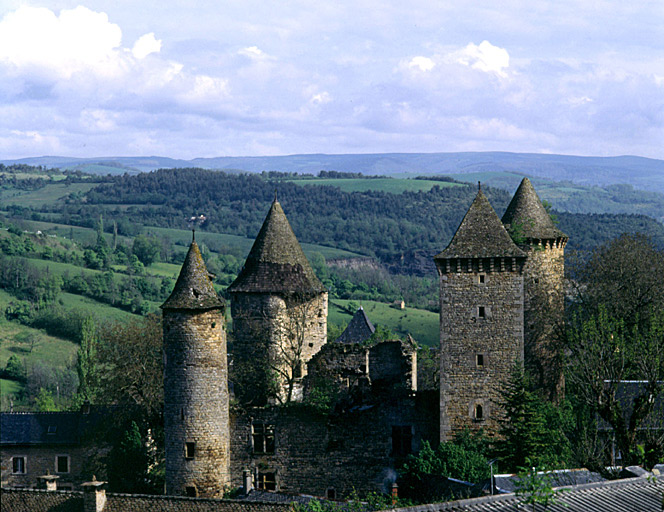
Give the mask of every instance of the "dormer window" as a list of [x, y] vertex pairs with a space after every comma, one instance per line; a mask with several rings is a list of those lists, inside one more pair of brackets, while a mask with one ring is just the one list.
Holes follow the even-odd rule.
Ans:
[[53, 425], [49, 425], [47, 430], [47, 434], [50, 435], [55, 435], [57, 432], [57, 426]]

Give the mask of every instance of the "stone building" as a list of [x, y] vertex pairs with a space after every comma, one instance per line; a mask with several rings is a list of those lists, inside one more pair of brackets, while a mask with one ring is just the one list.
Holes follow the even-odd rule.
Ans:
[[523, 270], [527, 254], [516, 246], [487, 199], [480, 189], [447, 248], [434, 257], [440, 278], [440, 441], [447, 441], [466, 427], [475, 430], [482, 428], [490, 434], [497, 432], [501, 415], [498, 405], [500, 385], [508, 380], [514, 365], [523, 361]]
[[527, 255], [524, 273], [524, 361], [529, 374], [536, 379], [538, 386], [547, 392], [551, 400], [556, 401], [564, 396], [564, 378], [562, 360], [562, 346], [561, 334], [564, 315], [564, 250], [569, 237], [556, 228], [550, 216], [544, 207], [529, 179], [524, 177], [503, 216], [502, 221], [516, 243]]
[[220, 497], [230, 485], [230, 444], [227, 358], [224, 304], [215, 291], [196, 242], [192, 241], [173, 292], [162, 306], [164, 342], [164, 416], [167, 494], [185, 494], [189, 496]]
[[244, 403], [260, 405], [301, 399], [301, 380], [306, 374], [306, 363], [327, 342], [328, 293], [313, 271], [296, 238], [280, 204], [275, 198], [244, 265], [237, 278], [227, 289], [231, 297], [231, 312], [233, 320], [233, 348], [234, 380], [236, 396]]

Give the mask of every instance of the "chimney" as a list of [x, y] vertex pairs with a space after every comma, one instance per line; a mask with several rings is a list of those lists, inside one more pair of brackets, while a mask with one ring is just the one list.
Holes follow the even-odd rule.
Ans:
[[37, 488], [49, 491], [53, 491], [57, 490], [57, 481], [60, 476], [47, 474], [48, 475], [39, 476], [38, 479], [39, 483]]
[[92, 481], [81, 484], [83, 491], [83, 512], [103, 512], [106, 502], [106, 496], [103, 487], [106, 482], [97, 481], [94, 475]]
[[393, 506], [397, 504], [398, 498], [398, 486], [396, 482], [394, 482], [391, 487], [391, 502]]
[[245, 496], [248, 495], [253, 488], [252, 481], [252, 475], [250, 470], [249, 469], [245, 469], [244, 471], [243, 469], [243, 493]]

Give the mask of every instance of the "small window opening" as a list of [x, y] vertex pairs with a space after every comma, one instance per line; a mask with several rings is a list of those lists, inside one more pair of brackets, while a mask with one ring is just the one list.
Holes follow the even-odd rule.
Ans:
[[479, 284], [485, 284], [485, 274], [479, 274], [478, 276], [478, 280]]
[[183, 422], [185, 418], [185, 415], [184, 408], [181, 408], [180, 411], [180, 418]]
[[483, 367], [484, 365], [484, 355], [482, 354], [476, 354], [476, 366], [479, 367]]
[[404, 456], [410, 454], [412, 451], [412, 428], [409, 424], [408, 426], [392, 426], [392, 452], [393, 456]]
[[253, 443], [254, 453], [259, 454], [275, 454], [275, 429], [274, 425], [259, 423], [255, 423], [252, 425], [253, 431]]
[[474, 413], [476, 421], [477, 420], [483, 420], [484, 418], [483, 406], [480, 404], [476, 404]]
[[361, 364], [363, 365], [360, 365], [360, 372], [363, 373], [367, 373], [367, 366], [365, 364]]
[[314, 345], [314, 343], [309, 343], [309, 347], [312, 348]]
[[268, 491], [276, 491], [276, 472], [258, 472], [258, 489]]
[[18, 457], [12, 457], [12, 474], [26, 474], [26, 458], [22, 456]]
[[293, 377], [296, 379], [300, 379], [303, 375], [303, 371], [302, 364], [301, 362], [298, 362], [294, 369], [293, 373]]
[[185, 493], [187, 497], [197, 497], [198, 494], [195, 486], [186, 486], [185, 489]]
[[189, 459], [193, 459], [195, 456], [195, 442], [186, 442], [185, 445], [185, 458]]
[[479, 306], [478, 309], [478, 317], [481, 318], [486, 318], [486, 311], [485, 306]]
[[216, 322], [212, 322], [211, 327], [212, 328], [214, 329], [216, 326]]
[[333, 488], [328, 488], [326, 493], [327, 497], [327, 499], [331, 500], [335, 500], [336, 498], [336, 490]]
[[70, 469], [69, 468], [69, 456], [65, 455], [58, 455], [56, 458], [56, 473], [69, 473]]

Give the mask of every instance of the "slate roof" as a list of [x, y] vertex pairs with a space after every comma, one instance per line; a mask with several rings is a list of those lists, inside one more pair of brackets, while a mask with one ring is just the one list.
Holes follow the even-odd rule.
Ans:
[[[551, 479], [552, 487], [572, 486], [576, 486], [584, 484], [595, 483], [606, 481], [606, 479], [596, 472], [592, 472], [586, 469], [568, 469], [564, 470], [558, 470], [547, 472]], [[498, 474], [494, 476], [494, 485], [497, 492], [504, 493], [511, 493], [515, 492], [517, 488], [517, 484], [520, 480], [518, 476], [513, 474]]]
[[55, 445], [74, 445], [80, 443], [82, 437], [92, 429], [101, 424], [111, 413], [108, 409], [99, 409], [93, 408], [88, 415], [81, 412], [44, 412], [12, 413], [6, 412], [0, 413], [0, 446]]
[[513, 225], [519, 225], [523, 236], [527, 239], [569, 239], [566, 235], [555, 226], [550, 216], [545, 209], [529, 179], [524, 177], [506, 210], [503, 216], [502, 221], [508, 228]]
[[[574, 487], [563, 487], [564, 491], [557, 496], [557, 503], [548, 505], [547, 512], [661, 512], [664, 483], [664, 477], [649, 478], [636, 478], [587, 484]], [[492, 496], [405, 508], [394, 509], [394, 512], [434, 512], [441, 511], [464, 512], [512, 512], [522, 510], [531, 510], [531, 505], [523, 505], [523, 499], [512, 493]], [[544, 511], [544, 506], [538, 505], [535, 511], [540, 512]]]
[[210, 310], [224, 307], [224, 301], [217, 294], [215, 290], [197, 244], [194, 239], [190, 246], [176, 283], [171, 294], [160, 308], [165, 309]]
[[446, 249], [434, 257], [434, 259], [469, 258], [512, 257], [526, 257], [525, 253], [515, 245], [484, 193], [480, 190], [472, 203], [450, 243]]
[[360, 307], [355, 313], [343, 333], [334, 341], [342, 343], [361, 343], [369, 339], [375, 331], [375, 328], [367, 316], [362, 307]]
[[275, 199], [257, 236], [243, 268], [236, 279], [228, 288], [229, 293], [320, 293], [326, 290], [313, 271], [291, 227], [279, 202]]

